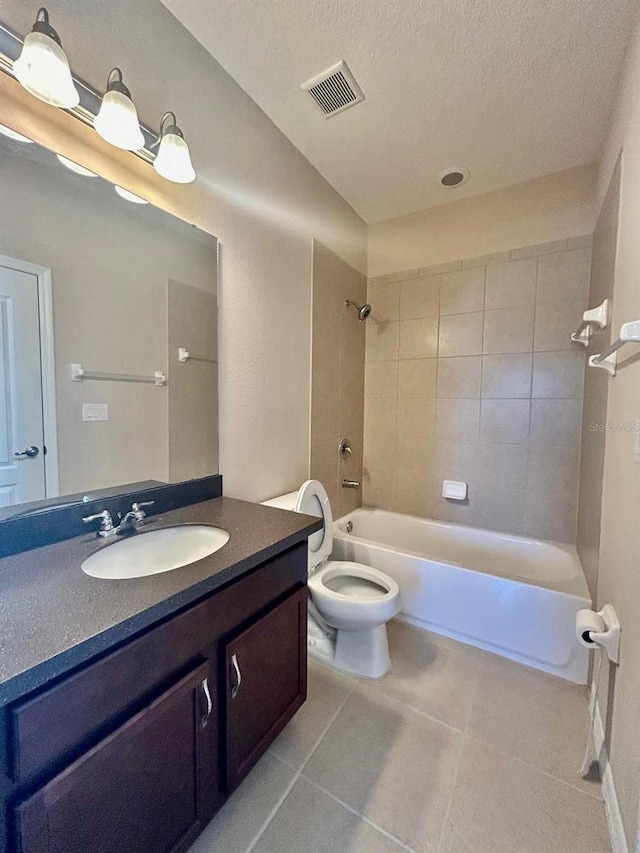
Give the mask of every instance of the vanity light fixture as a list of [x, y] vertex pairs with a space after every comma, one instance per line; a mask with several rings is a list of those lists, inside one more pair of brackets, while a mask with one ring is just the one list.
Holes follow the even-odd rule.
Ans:
[[145, 146], [145, 140], [140, 127], [136, 108], [133, 103], [129, 89], [123, 83], [122, 71], [118, 68], [114, 68], [110, 73], [107, 82], [107, 89], [102, 99], [100, 110], [93, 120], [93, 125], [100, 136], [112, 145], [125, 150], [137, 151]]
[[137, 204], [143, 205], [150, 204], [147, 200], [133, 193], [118, 185], [114, 185], [115, 192], [122, 198], [130, 202]]
[[[71, 115], [86, 123], [91, 123], [101, 138], [120, 149], [130, 151], [148, 163], [152, 163], [156, 172], [165, 179], [174, 183], [187, 184], [195, 181], [196, 177], [188, 146], [174, 112], [166, 112], [162, 118], [158, 133], [140, 124], [136, 108], [132, 100], [130, 91], [124, 83], [122, 70], [115, 66], [108, 76], [104, 95], [85, 82], [72, 76], [67, 57], [62, 47], [60, 38], [49, 22], [49, 13], [45, 7], [40, 7], [32, 30], [24, 39], [19, 57], [13, 63], [12, 69], [15, 77], [26, 90], [46, 103], [69, 110]], [[95, 175], [78, 164], [59, 156], [61, 164], [86, 177]], [[20, 134], [0, 126], [0, 132], [19, 142], [31, 141]], [[10, 74], [10, 65], [0, 64], [0, 70]], [[15, 41], [20, 43], [19, 37], [15, 36]]]
[[3, 124], [0, 124], [0, 133], [11, 140], [23, 143], [27, 143], [31, 144], [35, 141], [19, 133], [8, 127]]
[[49, 17], [47, 9], [43, 7], [39, 9], [31, 32], [26, 36], [20, 56], [13, 64], [13, 72], [16, 78], [27, 91], [44, 102], [53, 106], [68, 109], [78, 106], [80, 99], [79, 94], [73, 82], [68, 61], [57, 32], [49, 25]]
[[191, 183], [197, 178], [191, 160], [188, 146], [181, 130], [177, 125], [176, 115], [172, 112], [167, 112], [163, 117], [160, 125], [158, 153], [153, 165], [156, 172], [167, 180], [178, 183]]
[[59, 154], [55, 154], [60, 163], [73, 172], [86, 177], [99, 177], [96, 173], [65, 157]]

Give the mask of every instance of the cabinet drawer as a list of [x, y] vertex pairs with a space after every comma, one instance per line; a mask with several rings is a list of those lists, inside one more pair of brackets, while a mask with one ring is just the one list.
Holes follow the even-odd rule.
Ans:
[[263, 564], [241, 579], [216, 592], [184, 612], [155, 627], [103, 658], [87, 664], [85, 668], [41, 693], [14, 705], [8, 711], [9, 733], [9, 772], [14, 781], [21, 782], [72, 759], [121, 721], [128, 714], [204, 655], [217, 640], [305, 579], [307, 554], [306, 542], [297, 546]]
[[[27, 779], [57, 761], [75, 755], [91, 737], [98, 736], [111, 721], [118, 722], [121, 717], [189, 663], [189, 625], [182, 616], [135, 640], [33, 698], [12, 707], [9, 712], [12, 777], [17, 781]], [[170, 652], [177, 647], [181, 651], [178, 657]]]
[[149, 853], [178, 853], [187, 849], [209, 819], [208, 767], [207, 752], [209, 748], [207, 704], [209, 667], [205, 663], [195, 669], [15, 809], [15, 825], [19, 849], [24, 853]]

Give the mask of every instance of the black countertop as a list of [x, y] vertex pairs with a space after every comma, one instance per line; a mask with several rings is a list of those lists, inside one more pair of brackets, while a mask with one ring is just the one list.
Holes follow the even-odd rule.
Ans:
[[225, 584], [241, 577], [255, 567], [304, 539], [321, 527], [320, 519], [247, 502], [221, 497], [148, 518], [143, 530], [187, 523], [205, 523], [221, 527], [230, 533], [230, 540], [221, 550], [193, 564], [161, 574], [136, 579], [104, 580], [86, 576], [79, 566], [89, 555], [115, 541], [98, 539], [93, 533], [0, 559], [0, 704], [4, 704], [42, 685], [165, 618]]

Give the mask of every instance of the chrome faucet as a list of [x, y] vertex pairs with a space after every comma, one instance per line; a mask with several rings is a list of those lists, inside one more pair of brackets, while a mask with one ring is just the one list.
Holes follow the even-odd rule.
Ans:
[[89, 523], [98, 519], [102, 520], [97, 535], [102, 538], [108, 538], [119, 534], [123, 534], [135, 532], [140, 525], [143, 524], [146, 514], [141, 507], [152, 506], [155, 502], [153, 501], [138, 503], [133, 503], [131, 510], [126, 513], [124, 517], [118, 514], [120, 522], [116, 528], [113, 523], [113, 518], [108, 510], [82, 518], [84, 523]]
[[153, 501], [138, 503], [134, 502], [131, 509], [122, 517], [116, 530], [116, 534], [135, 532], [139, 526], [143, 524], [146, 514], [141, 507], [152, 506], [155, 502]]
[[106, 509], [99, 513], [85, 517], [82, 519], [84, 523], [89, 523], [100, 518], [101, 522], [99, 530], [97, 531], [97, 535], [102, 538], [107, 538], [113, 536], [117, 533], [117, 530], [113, 524], [113, 520], [110, 512]]

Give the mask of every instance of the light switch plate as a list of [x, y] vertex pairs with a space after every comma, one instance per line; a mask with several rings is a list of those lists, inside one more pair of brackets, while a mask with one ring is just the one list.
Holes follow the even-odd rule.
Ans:
[[84, 403], [82, 406], [82, 420], [88, 422], [101, 422], [108, 421], [108, 404], [104, 403]]
[[633, 439], [633, 461], [638, 464], [640, 464], [640, 421], [635, 421], [633, 425], [634, 426]]

